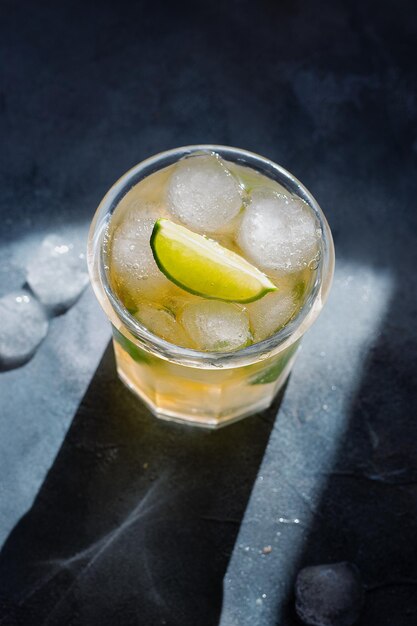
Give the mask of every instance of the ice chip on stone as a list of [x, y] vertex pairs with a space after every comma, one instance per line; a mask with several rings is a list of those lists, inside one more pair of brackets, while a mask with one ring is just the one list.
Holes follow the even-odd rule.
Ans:
[[153, 333], [176, 345], [187, 347], [190, 343], [189, 339], [180, 324], [177, 322], [174, 314], [168, 310], [160, 306], [148, 303], [139, 304], [139, 306], [134, 316]]
[[311, 208], [301, 199], [291, 195], [281, 194], [267, 188], [257, 188], [252, 191], [250, 204], [245, 210], [241, 223], [237, 240], [238, 244], [247, 257], [256, 265], [265, 270], [272, 270], [284, 272], [291, 272], [298, 271], [308, 266], [311, 261], [318, 256], [319, 245], [319, 236], [315, 217]]
[[238, 214], [242, 206], [242, 191], [238, 182], [227, 169], [220, 158], [214, 155], [207, 154], [190, 157], [181, 161], [177, 165], [169, 183], [167, 193], [168, 207], [173, 216], [177, 218], [192, 230], [209, 233], [213, 233], [220, 230]]
[[46, 335], [48, 330], [48, 320], [42, 307], [28, 292], [24, 290], [8, 294], [0, 299], [0, 370], [10, 369], [23, 364], [31, 358], [39, 345]]
[[55, 313], [63, 312], [67, 309], [78, 299], [88, 282], [88, 275], [85, 256], [82, 250], [66, 240], [56, 235], [49, 235], [43, 241], [39, 250], [31, 260], [27, 268], [27, 283], [40, 302]]
[[249, 321], [246, 311], [234, 304], [214, 300], [198, 301], [185, 306], [180, 317], [180, 321], [191, 338], [195, 343], [197, 348], [201, 350], [228, 352], [244, 347], [250, 339]]
[[132, 294], [154, 291], [169, 282], [156, 265], [150, 244], [150, 239], [155, 222], [160, 216], [157, 207], [152, 206], [133, 209], [128, 213], [114, 231], [111, 244], [111, 267], [116, 284], [127, 293]]
[[297, 299], [293, 290], [285, 287], [281, 287], [277, 281], [278, 290], [268, 294], [262, 298], [252, 303], [247, 304], [247, 309], [250, 320], [251, 328], [255, 342], [262, 341], [276, 332], [286, 324], [296, 312], [298, 307]]
[[360, 614], [363, 602], [363, 589], [359, 572], [355, 565], [346, 562], [307, 567], [301, 570], [297, 577], [295, 590], [297, 614], [304, 623], [310, 626], [352, 626], [357, 620]]

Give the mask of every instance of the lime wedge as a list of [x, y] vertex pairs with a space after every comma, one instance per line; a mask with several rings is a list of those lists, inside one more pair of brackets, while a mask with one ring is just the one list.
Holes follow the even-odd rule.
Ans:
[[206, 298], [245, 303], [259, 299], [269, 292], [278, 288], [260, 271], [240, 256], [211, 240], [169, 220], [161, 218], [155, 223], [150, 242], [156, 263], [165, 276], [180, 287], [189, 292]]

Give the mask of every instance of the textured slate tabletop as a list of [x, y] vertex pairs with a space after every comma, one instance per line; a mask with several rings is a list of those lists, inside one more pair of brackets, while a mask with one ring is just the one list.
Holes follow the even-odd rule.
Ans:
[[359, 566], [366, 589], [361, 626], [405, 626], [417, 624], [417, 393], [416, 350], [417, 114], [414, 52], [417, 29], [414, 3], [342, 2], [331, 3], [240, 1], [217, 3], [101, 2], [4, 2], [1, 8], [0, 297], [25, 283], [25, 264], [44, 236], [56, 232], [70, 241], [84, 239], [95, 206], [115, 179], [144, 157], [175, 146], [201, 142], [235, 145], [269, 156], [299, 177], [319, 200], [333, 229], [338, 258], [334, 287], [325, 311], [308, 335], [284, 394], [270, 410], [217, 432], [194, 430], [156, 421], [117, 380], [107, 324], [89, 289], [69, 312], [53, 319], [47, 338], [29, 364], [0, 375], [0, 625], [52, 625], [295, 626], [293, 579], [302, 566], [348, 560]]

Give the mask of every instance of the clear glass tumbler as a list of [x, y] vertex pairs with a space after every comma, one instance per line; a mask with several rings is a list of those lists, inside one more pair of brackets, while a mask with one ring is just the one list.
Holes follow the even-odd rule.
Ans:
[[[334, 269], [334, 248], [329, 226], [316, 200], [296, 178], [282, 167], [263, 157], [241, 149], [215, 145], [198, 145], [179, 148], [161, 153], [142, 162], [123, 175], [108, 192], [97, 209], [90, 230], [88, 248], [89, 270], [94, 291], [112, 326], [117, 369], [120, 379], [143, 400], [156, 417], [206, 427], [216, 428], [267, 408], [285, 382], [292, 368], [301, 338], [318, 316], [329, 293]], [[174, 345], [153, 334], [131, 315], [114, 293], [108, 281], [104, 248], [105, 231], [113, 212], [126, 193], [142, 179], [190, 154], [203, 150], [214, 151], [226, 160], [250, 167], [269, 177], [308, 203], [315, 213], [322, 232], [320, 257], [314, 283], [302, 307], [294, 319], [278, 332], [265, 340], [235, 352], [201, 352]]]

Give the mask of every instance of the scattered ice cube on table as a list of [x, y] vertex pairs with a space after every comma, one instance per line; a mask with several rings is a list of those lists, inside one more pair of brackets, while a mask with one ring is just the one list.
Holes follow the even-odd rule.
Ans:
[[194, 230], [209, 233], [213, 233], [220, 230], [238, 214], [242, 206], [242, 191], [240, 185], [227, 169], [219, 157], [207, 154], [190, 157], [180, 161], [177, 165], [169, 183], [167, 195], [168, 201], [168, 208], [174, 217], [178, 218], [187, 226]]
[[112, 274], [118, 286], [125, 290], [127, 294], [140, 294], [144, 292], [155, 291], [162, 287], [166, 286], [170, 283], [156, 265], [150, 244], [150, 239], [154, 225], [161, 214], [156, 207], [139, 207], [131, 210], [124, 218], [121, 224], [116, 227], [111, 242], [111, 262]]
[[43, 241], [39, 250], [31, 260], [27, 269], [27, 282], [33, 292], [42, 304], [55, 313], [65, 312], [78, 298], [88, 283], [88, 275], [86, 261], [84, 252], [68, 241], [56, 235], [49, 235]]
[[250, 321], [251, 328], [255, 342], [262, 341], [277, 331], [287, 323], [297, 310], [298, 304], [292, 289], [279, 288], [278, 291], [270, 293], [258, 300], [246, 305]]
[[176, 320], [174, 314], [163, 308], [152, 304], [144, 303], [139, 305], [138, 309], [135, 314], [136, 318], [153, 333], [174, 344], [186, 347], [190, 345], [190, 341], [180, 324]]
[[48, 328], [48, 320], [42, 307], [33, 296], [24, 290], [8, 294], [0, 299], [0, 370], [10, 369], [21, 365], [30, 359], [38, 346], [47, 334]]
[[244, 347], [250, 339], [249, 320], [246, 312], [234, 304], [213, 300], [208, 300], [189, 304], [183, 309], [180, 320], [186, 331], [195, 343], [197, 348], [202, 350], [226, 352]]
[[249, 206], [245, 209], [239, 230], [237, 242], [244, 253], [256, 265], [261, 269], [288, 272], [298, 271], [306, 267], [317, 256], [319, 238], [315, 216], [309, 206], [302, 200], [290, 195], [279, 194], [268, 188], [258, 188], [253, 190]]
[[359, 572], [356, 566], [347, 562], [307, 567], [301, 570], [297, 577], [295, 590], [296, 598], [296, 611], [301, 620], [309, 626], [352, 626], [359, 617], [363, 602], [363, 589]]

